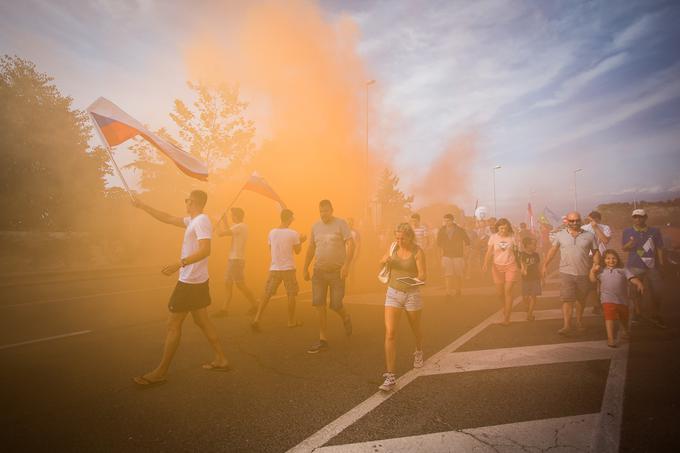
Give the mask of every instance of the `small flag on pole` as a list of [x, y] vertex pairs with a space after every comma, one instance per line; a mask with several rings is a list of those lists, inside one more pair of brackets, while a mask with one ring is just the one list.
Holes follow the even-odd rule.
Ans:
[[562, 224], [560, 217], [546, 206], [545, 206], [543, 215], [550, 220], [553, 225], [557, 225], [558, 226]]
[[208, 177], [208, 170], [206, 165], [181, 149], [145, 128], [142, 124], [130, 116], [106, 98], [100, 97], [86, 109], [93, 119], [97, 129], [108, 146], [112, 147], [122, 143], [138, 135], [146, 140], [173, 161], [176, 166], [184, 173], [189, 176], [201, 180], [206, 181]]
[[271, 187], [264, 178], [254, 171], [248, 180], [243, 187], [242, 190], [248, 190], [254, 192], [271, 199], [279, 203], [282, 209], [286, 209], [286, 206], [282, 199], [279, 196]]

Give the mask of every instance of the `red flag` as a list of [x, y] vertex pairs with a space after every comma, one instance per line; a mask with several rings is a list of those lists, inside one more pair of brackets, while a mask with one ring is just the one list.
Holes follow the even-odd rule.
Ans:
[[208, 170], [205, 164], [171, 143], [165, 140], [147, 129], [140, 123], [107, 99], [100, 97], [86, 109], [94, 121], [96, 127], [101, 133], [102, 139], [106, 141], [109, 147], [118, 145], [138, 135], [142, 137], [173, 161], [176, 166], [187, 175], [205, 181], [208, 177]]
[[254, 171], [248, 180], [243, 187], [242, 190], [248, 190], [254, 192], [271, 199], [279, 203], [282, 209], [286, 209], [286, 206], [282, 199], [279, 196], [271, 187], [264, 178]]

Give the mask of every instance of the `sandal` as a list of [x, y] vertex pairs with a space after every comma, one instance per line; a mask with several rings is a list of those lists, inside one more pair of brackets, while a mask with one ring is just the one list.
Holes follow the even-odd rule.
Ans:
[[147, 388], [156, 386], [164, 384], [168, 381], [164, 378], [159, 380], [152, 380], [145, 377], [145, 375], [140, 375], [142, 376], [137, 376], [132, 379], [134, 383], [141, 387]]
[[219, 366], [212, 363], [207, 363], [201, 366], [205, 370], [219, 372], [227, 372], [231, 370], [231, 369], [230, 365], [226, 364], [228, 365]]

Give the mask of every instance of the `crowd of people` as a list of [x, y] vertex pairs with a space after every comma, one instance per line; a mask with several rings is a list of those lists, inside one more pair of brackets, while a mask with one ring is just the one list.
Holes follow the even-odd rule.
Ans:
[[[395, 228], [393, 238], [384, 245], [386, 251], [379, 263], [387, 288], [384, 305], [385, 338], [384, 345], [386, 370], [380, 390], [389, 391], [396, 386], [396, 331], [403, 311], [415, 338], [414, 369], [424, 365], [421, 319], [423, 304], [420, 288], [428, 279], [428, 263], [438, 263], [447, 300], [454, 301], [461, 296], [474, 268], [484, 276], [490, 273], [502, 310], [501, 326], [510, 326], [515, 286], [521, 282], [521, 294], [527, 308], [526, 321], [535, 321], [534, 311], [552, 261], [560, 254], [558, 269], [563, 325], [557, 333], [565, 336], [584, 330], [583, 315], [587, 302], [595, 299], [593, 313], [603, 312], [609, 347], [617, 347], [615, 321], [620, 321], [622, 339], [628, 339], [630, 322], [628, 304], [632, 297], [635, 319], [641, 318], [642, 293], [651, 300], [649, 321], [660, 328], [665, 328], [661, 313], [662, 280], [660, 270], [664, 262], [662, 237], [658, 229], [648, 226], [646, 211], [638, 208], [632, 212], [633, 225], [623, 231], [621, 247], [629, 255], [626, 264], [611, 246], [612, 232], [597, 211], [591, 212], [584, 223], [579, 212], [569, 212], [558, 229], [543, 223], [537, 232], [520, 223], [518, 229], [506, 218], [457, 222], [452, 214], [444, 214], [440, 228], [428, 229], [417, 212]], [[257, 300], [245, 282], [245, 253], [248, 234], [244, 210], [234, 207], [229, 210], [231, 224], [225, 214], [214, 224], [203, 211], [207, 200], [206, 192], [195, 190], [185, 199], [187, 216], [177, 217], [157, 210], [135, 199], [133, 204], [161, 222], [185, 229], [180, 260], [163, 268], [164, 275], [180, 274], [168, 304], [170, 312], [164, 350], [159, 365], [149, 372], [134, 378], [136, 384], [147, 387], [163, 383], [180, 341], [183, 322], [189, 313], [208, 340], [214, 352], [213, 360], [202, 366], [208, 371], [228, 371], [230, 367], [206, 308], [210, 305], [208, 262], [214, 228], [218, 235], [231, 237], [225, 281], [226, 298], [213, 317], [228, 316], [234, 284], [250, 303], [251, 329], [258, 333], [266, 306], [283, 282], [287, 297], [287, 327], [294, 328], [303, 325], [296, 317], [296, 299], [299, 290], [295, 261], [308, 237], [291, 228], [295, 214], [287, 208], [280, 212], [280, 224], [269, 232], [270, 267], [261, 300]], [[312, 303], [317, 313], [319, 328], [318, 340], [306, 351], [312, 355], [328, 350], [327, 308], [338, 316], [347, 337], [353, 333], [352, 318], [344, 306], [346, 281], [351, 274], [361, 239], [352, 222], [335, 216], [331, 200], [320, 200], [319, 220], [312, 226], [302, 271], [304, 280], [311, 281]]]

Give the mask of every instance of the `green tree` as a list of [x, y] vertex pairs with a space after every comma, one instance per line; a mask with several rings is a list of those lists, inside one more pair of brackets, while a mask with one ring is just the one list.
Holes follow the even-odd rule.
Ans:
[[103, 196], [105, 175], [110, 172], [103, 148], [90, 149], [88, 144], [91, 129], [86, 113], [72, 108], [72, 98], [62, 95], [53, 83], [53, 78], [44, 73], [39, 72], [33, 62], [14, 56], [3, 55], [0, 60], [0, 207], [3, 213], [0, 223], [0, 228], [16, 230], [72, 230], [78, 227], [78, 223]]
[[[222, 85], [210, 86], [203, 83], [188, 82], [188, 87], [196, 94], [191, 108], [183, 101], [175, 98], [174, 109], [169, 115], [178, 129], [179, 139], [174, 139], [166, 129], [159, 129], [157, 133], [207, 164], [211, 183], [225, 176], [245, 162], [253, 155], [255, 147], [254, 142], [255, 129], [254, 124], [243, 117], [247, 104], [239, 100], [239, 90], [237, 86]], [[143, 189], [148, 191], [175, 192], [184, 193], [190, 186], [191, 182], [175, 168], [173, 164], [163, 157], [144, 140], [138, 139], [130, 148], [138, 157], [135, 162], [129, 165], [140, 173], [140, 183]]]
[[378, 224], [383, 227], [391, 227], [400, 222], [407, 221], [411, 210], [411, 205], [413, 201], [413, 196], [407, 196], [398, 188], [399, 182], [399, 178], [386, 168], [383, 172], [378, 183], [378, 188], [376, 194], [376, 199], [379, 215]]

